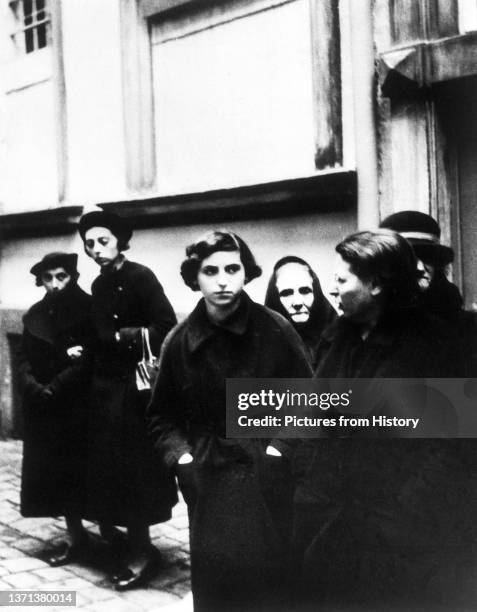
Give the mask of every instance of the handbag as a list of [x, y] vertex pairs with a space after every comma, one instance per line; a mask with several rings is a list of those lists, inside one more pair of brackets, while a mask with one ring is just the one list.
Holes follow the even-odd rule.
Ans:
[[145, 327], [141, 328], [142, 358], [136, 365], [136, 384], [138, 391], [150, 391], [157, 377], [158, 371], [158, 359], [152, 354], [149, 337], [149, 329]]

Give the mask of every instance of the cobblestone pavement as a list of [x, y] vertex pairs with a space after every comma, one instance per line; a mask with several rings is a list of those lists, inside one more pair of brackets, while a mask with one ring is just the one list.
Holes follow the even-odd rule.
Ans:
[[[147, 587], [119, 593], [112, 589], [107, 578], [107, 573], [111, 564], [110, 553], [97, 536], [93, 538], [94, 556], [81, 564], [77, 563], [57, 568], [50, 567], [43, 559], [56, 543], [62, 541], [65, 535], [65, 525], [63, 519], [39, 518], [23, 518], [19, 512], [19, 492], [22, 444], [18, 441], [0, 441], [0, 590], [76, 590], [77, 609], [94, 612], [131, 612], [147, 610], [156, 610], [179, 601], [189, 592], [189, 573], [188, 523], [186, 507], [183, 500], [175, 507], [172, 518], [169, 522], [151, 527], [151, 533], [154, 545], [161, 551], [161, 563]], [[41, 610], [73, 610], [73, 607], [42, 607]], [[98, 536], [98, 530], [94, 524], [86, 523], [87, 530]], [[4, 609], [29, 610], [33, 608], [16, 607]]]

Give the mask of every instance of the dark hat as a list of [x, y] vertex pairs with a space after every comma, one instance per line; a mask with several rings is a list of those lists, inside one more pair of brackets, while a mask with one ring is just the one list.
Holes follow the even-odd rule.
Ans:
[[103, 227], [108, 229], [115, 235], [118, 240], [124, 244], [127, 244], [131, 238], [133, 231], [125, 219], [113, 213], [102, 211], [93, 211], [82, 216], [79, 223], [79, 232], [83, 240], [85, 239], [85, 233], [93, 227]]
[[70, 254], [62, 252], [53, 252], [44, 256], [42, 260], [34, 265], [29, 272], [38, 278], [45, 271], [61, 267], [72, 276], [77, 272], [77, 266], [78, 254]]
[[453, 249], [440, 243], [441, 230], [437, 221], [427, 214], [417, 211], [401, 211], [388, 216], [381, 222], [380, 227], [390, 229], [399, 233], [411, 243], [417, 257], [427, 263], [432, 263], [437, 265], [444, 266], [453, 261], [454, 255]]

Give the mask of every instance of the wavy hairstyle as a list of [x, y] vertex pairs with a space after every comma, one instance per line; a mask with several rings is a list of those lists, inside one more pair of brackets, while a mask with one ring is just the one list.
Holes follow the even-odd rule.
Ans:
[[240, 253], [240, 258], [244, 267], [245, 273], [245, 284], [260, 276], [262, 272], [248, 246], [237, 234], [225, 229], [213, 230], [202, 236], [194, 243], [186, 247], [186, 258], [181, 265], [181, 275], [186, 285], [194, 291], [200, 290], [197, 281], [197, 277], [202, 261], [214, 253], [220, 251], [236, 251]]

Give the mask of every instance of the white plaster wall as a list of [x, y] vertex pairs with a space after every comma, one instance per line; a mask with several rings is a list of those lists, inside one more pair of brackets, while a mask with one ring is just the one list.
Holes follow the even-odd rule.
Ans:
[[6, 308], [26, 308], [43, 296], [44, 292], [35, 286], [35, 278], [28, 272], [33, 264], [41, 260], [43, 256], [49, 252], [56, 251], [75, 252], [75, 237], [34, 238], [14, 240], [6, 240], [2, 242], [0, 265], [0, 306]]
[[153, 269], [162, 284], [176, 312], [183, 314], [190, 312], [201, 295], [192, 291], [185, 285], [180, 276], [180, 265], [185, 256], [185, 247], [195, 241], [201, 235], [210, 229], [226, 227], [237, 233], [247, 242], [263, 271], [262, 276], [247, 285], [247, 291], [254, 300], [263, 302], [268, 281], [274, 264], [280, 257], [290, 254], [295, 254], [306, 259], [315, 270], [322, 281], [324, 290], [329, 288], [332, 279], [335, 244], [355, 228], [355, 220], [351, 215], [334, 213], [327, 215], [311, 215], [296, 217], [288, 217], [271, 221], [240, 222], [209, 225], [197, 225], [138, 231], [133, 237], [130, 250], [126, 252], [127, 257], [144, 264]]
[[308, 0], [298, 0], [293, 2], [207, 28], [198, 16], [197, 32], [193, 30], [183, 37], [176, 37], [176, 29], [154, 37], [159, 40], [153, 47], [154, 83], [157, 154], [157, 182], [159, 194], [180, 193], [241, 185], [314, 174], [314, 138], [310, 22]]
[[121, 70], [119, 0], [68, 0], [62, 2], [63, 42], [66, 94], [68, 154], [68, 200], [72, 203], [85, 204], [126, 198]]
[[[332, 213], [292, 217], [267, 221], [229, 223], [225, 226], [238, 233], [249, 245], [263, 271], [262, 276], [247, 285], [247, 290], [253, 299], [263, 303], [267, 284], [274, 264], [283, 255], [294, 254], [305, 258], [319, 275], [324, 291], [328, 291], [332, 280], [335, 244], [346, 235], [355, 229], [356, 223], [354, 216], [347, 213]], [[90, 291], [91, 283], [98, 274], [98, 267], [84, 253], [81, 240], [78, 235], [66, 237], [6, 241], [3, 245], [0, 263], [0, 306], [6, 308], [27, 308], [42, 297], [43, 291], [35, 286], [33, 277], [28, 270], [48, 252], [60, 250], [79, 253], [80, 284], [85, 290]], [[209, 229], [223, 227], [219, 225], [192, 225], [184, 227], [174, 227], [136, 231], [131, 242], [131, 249], [125, 253], [128, 258], [148, 266], [156, 273], [176, 311], [183, 315], [191, 311], [200, 296], [186, 287], [180, 276], [180, 265], [185, 255], [185, 247]]]
[[3, 182], [4, 212], [17, 212], [54, 207], [58, 202], [56, 135], [52, 81], [48, 80], [19, 90], [10, 91], [5, 97], [6, 124], [5, 129], [5, 145], [6, 149]]

